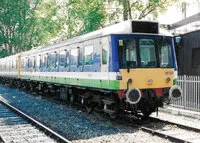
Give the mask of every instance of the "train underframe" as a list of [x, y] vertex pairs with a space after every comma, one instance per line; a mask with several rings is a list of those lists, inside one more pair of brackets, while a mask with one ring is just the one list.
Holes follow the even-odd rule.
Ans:
[[[49, 83], [36, 81], [26, 80], [21, 80], [13, 78], [4, 78], [0, 77], [0, 82], [10, 87], [16, 87], [36, 95], [46, 96], [61, 100], [69, 104], [78, 105], [82, 107], [89, 113], [96, 109], [103, 111], [107, 114], [112, 118], [116, 118], [125, 115], [133, 115], [136, 117], [142, 115], [147, 118], [151, 113], [157, 111], [158, 107], [163, 106], [163, 102], [168, 98], [168, 93], [169, 89], [160, 89], [162, 92], [162, 96], [158, 96], [156, 90], [152, 89], [146, 89], [140, 90], [141, 94], [138, 101], [138, 93], [136, 92], [137, 95], [129, 98], [126, 96], [127, 90], [116, 91], [112, 91], [96, 89], [92, 89], [85, 87], [80, 87]], [[131, 91], [134, 93], [135, 95], [135, 91]], [[128, 101], [130, 100], [135, 102]]]

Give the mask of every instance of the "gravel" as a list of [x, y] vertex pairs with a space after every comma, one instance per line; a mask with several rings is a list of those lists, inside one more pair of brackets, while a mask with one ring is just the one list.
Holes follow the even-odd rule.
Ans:
[[159, 112], [157, 117], [156, 113], [154, 113], [150, 116], [154, 117], [159, 118], [159, 119], [168, 121], [181, 124], [184, 125], [190, 126], [192, 127], [199, 128], [200, 130], [200, 126], [199, 122], [200, 124], [200, 119], [197, 119], [200, 117], [194, 118], [188, 117], [180, 115], [173, 114], [169, 113], [164, 110], [164, 111]]
[[114, 124], [105, 118], [102, 120], [98, 117], [102, 115], [92, 114], [87, 114], [76, 109], [70, 108], [69, 107], [45, 100], [38, 96], [33, 96], [23, 92], [16, 89], [12, 89], [4, 87], [5, 86], [0, 85], [0, 95], [8, 101], [12, 105], [23, 111], [27, 114], [44, 124], [65, 137], [75, 143], [101, 143], [106, 142], [113, 143], [117, 142], [122, 143], [126, 142], [127, 143], [147, 143], [145, 142], [154, 143], [169, 143], [170, 141], [161, 138], [144, 132], [140, 130], [136, 129], [132, 127], [127, 127], [127, 125], [119, 124]]
[[48, 101], [37, 97], [31, 96], [29, 94], [13, 89], [4, 88], [3, 86], [0, 86], [0, 95], [4, 98], [12, 105], [18, 108], [26, 113], [31, 116], [34, 116], [34, 118], [48, 126], [64, 136], [70, 140], [79, 139], [85, 139], [104, 135], [115, 134], [121, 132], [116, 129], [111, 127], [106, 127], [102, 126], [98, 123], [92, 122], [85, 117], [81, 112], [71, 108], [51, 102]]

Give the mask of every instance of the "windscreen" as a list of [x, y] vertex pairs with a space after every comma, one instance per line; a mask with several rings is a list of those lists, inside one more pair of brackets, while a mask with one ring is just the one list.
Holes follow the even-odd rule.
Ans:
[[173, 68], [172, 52], [172, 48], [169, 39], [165, 39], [161, 37], [157, 38], [123, 38], [118, 40], [118, 46], [119, 62], [120, 68], [146, 68]]

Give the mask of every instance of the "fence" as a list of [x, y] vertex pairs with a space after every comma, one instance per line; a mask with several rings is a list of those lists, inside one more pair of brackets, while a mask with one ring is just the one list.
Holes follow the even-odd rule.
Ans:
[[200, 76], [189, 76], [183, 75], [185, 76], [179, 76], [178, 79], [178, 85], [182, 88], [183, 92], [183, 95], [180, 100], [171, 102], [171, 106], [173, 106], [179, 108], [195, 111], [200, 112]]

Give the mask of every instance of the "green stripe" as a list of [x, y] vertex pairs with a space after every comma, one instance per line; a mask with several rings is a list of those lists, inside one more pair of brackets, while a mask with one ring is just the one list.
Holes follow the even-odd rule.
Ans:
[[119, 90], [120, 82], [117, 80], [101, 80], [87, 79], [71, 78], [61, 78], [59, 77], [53, 78], [46, 76], [47, 77], [40, 76], [42, 77], [38, 76], [29, 76], [21, 75], [21, 79], [28, 79], [38, 81], [48, 82], [50, 83], [65, 84], [70, 85], [83, 86], [95, 88], [106, 89], [115, 90]]
[[174, 79], [173, 81], [173, 85], [177, 85], [177, 79]]

